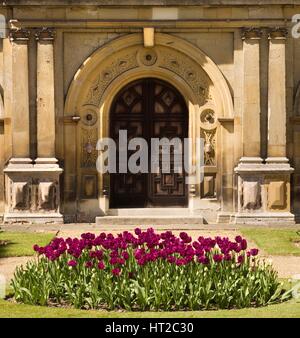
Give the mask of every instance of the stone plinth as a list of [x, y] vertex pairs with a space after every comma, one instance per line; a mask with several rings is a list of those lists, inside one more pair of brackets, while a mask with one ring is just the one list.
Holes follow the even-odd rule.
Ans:
[[4, 222], [13, 223], [17, 222], [36, 223], [47, 223], [51, 222], [56, 223], [63, 223], [63, 218], [60, 212], [60, 189], [59, 178], [62, 171], [55, 162], [50, 165], [41, 163], [33, 164], [30, 159], [11, 159], [4, 172], [6, 176], [6, 192], [7, 200], [4, 218]]
[[234, 217], [233, 221], [237, 224], [259, 224], [264, 225], [281, 224], [285, 225], [290, 224], [295, 224], [295, 216], [290, 212], [291, 208], [290, 201], [290, 183], [291, 175], [295, 170], [288, 164], [288, 159], [284, 158], [273, 160], [269, 159], [264, 163], [260, 158], [242, 158], [238, 166], [235, 171], [238, 176], [238, 211]]

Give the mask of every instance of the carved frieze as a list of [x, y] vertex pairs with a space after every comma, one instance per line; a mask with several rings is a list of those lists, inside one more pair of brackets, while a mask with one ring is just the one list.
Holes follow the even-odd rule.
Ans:
[[204, 72], [190, 59], [182, 54], [178, 53], [164, 51], [160, 54], [162, 54], [162, 59], [159, 65], [159, 67], [170, 70], [182, 78], [187, 82], [194, 92], [198, 96], [200, 103], [200, 107], [209, 101], [209, 80]]
[[138, 47], [132, 48], [130, 52], [116, 58], [112, 57], [110, 61], [103, 64], [103, 69], [89, 90], [84, 105], [92, 105], [97, 106], [99, 105], [103, 94], [113, 80], [122, 74], [132, 69], [145, 66], [153, 67], [157, 67], [171, 71], [185, 81], [192, 89], [199, 99], [200, 107], [206, 103], [211, 99], [209, 90], [210, 84], [210, 80], [203, 70], [191, 59], [180, 52], [161, 46], [150, 49]]
[[108, 66], [104, 68], [100, 75], [98, 77], [96, 81], [89, 90], [87, 99], [85, 104], [89, 104], [97, 106], [101, 103], [100, 102], [101, 98], [104, 92], [111, 82], [117, 77], [129, 70], [138, 67], [137, 56], [136, 58], [136, 53], [126, 54], [122, 57], [118, 57], [116, 60], [112, 58], [112, 62]]

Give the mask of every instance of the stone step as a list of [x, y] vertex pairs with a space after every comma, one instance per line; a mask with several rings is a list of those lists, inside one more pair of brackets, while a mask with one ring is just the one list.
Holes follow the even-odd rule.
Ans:
[[136, 217], [139, 216], [144, 217], [163, 216], [191, 216], [190, 209], [186, 208], [126, 208], [122, 209], [112, 209], [108, 210], [107, 215], [110, 216]]
[[173, 216], [132, 216], [128, 217], [122, 216], [112, 216], [96, 217], [96, 224], [101, 227], [106, 226], [113, 226], [111, 227], [120, 226], [131, 226], [147, 227], [152, 226], [158, 229], [189, 229], [195, 226], [204, 224], [204, 220], [202, 216]]

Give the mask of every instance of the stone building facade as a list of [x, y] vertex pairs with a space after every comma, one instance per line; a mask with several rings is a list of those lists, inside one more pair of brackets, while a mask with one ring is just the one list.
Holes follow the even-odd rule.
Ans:
[[[152, 0], [46, 1], [21, 0], [3, 2], [0, 11], [6, 21], [6, 31], [2, 35], [0, 47], [0, 216], [7, 222], [81, 222], [99, 220], [108, 215], [117, 215], [120, 210], [125, 208], [130, 216], [154, 209], [164, 215], [171, 213], [189, 215], [212, 222], [279, 224], [294, 224], [300, 215], [300, 40], [293, 36], [293, 16], [300, 13], [300, 0], [262, 0], [258, 1], [222, 0]], [[179, 135], [192, 138], [202, 137], [205, 141], [205, 174], [202, 184], [185, 186], [183, 177], [172, 175], [124, 176], [100, 175], [96, 169], [97, 152], [96, 145], [98, 138], [112, 136], [121, 128], [127, 129], [131, 136], [154, 136]], [[197, 156], [195, 146], [190, 154], [193, 162]]]

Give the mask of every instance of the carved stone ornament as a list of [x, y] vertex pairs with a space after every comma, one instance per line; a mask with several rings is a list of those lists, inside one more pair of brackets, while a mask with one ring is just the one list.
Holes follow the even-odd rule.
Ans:
[[122, 57], [118, 57], [117, 59], [113, 59], [110, 65], [105, 68], [101, 73], [96, 81], [89, 91], [86, 104], [89, 104], [97, 106], [100, 104], [101, 98], [104, 92], [111, 82], [117, 77], [129, 70], [138, 67], [137, 57], [135, 53], [131, 54], [126, 54]]
[[245, 40], [260, 40], [262, 36], [262, 30], [259, 28], [251, 27], [249, 28], [243, 28], [242, 31], [242, 39]]
[[10, 41], [15, 42], [26, 42], [29, 40], [30, 34], [30, 30], [22, 28], [17, 28], [19, 29], [11, 29], [9, 33], [9, 37]]
[[158, 56], [154, 49], [144, 48], [142, 48], [138, 53], [138, 58], [141, 63], [142, 64], [146, 66], [153, 66], [157, 61]]
[[82, 114], [81, 121], [83, 124], [90, 127], [95, 125], [97, 122], [98, 118], [97, 113], [91, 110], [87, 110]]
[[269, 39], [272, 40], [286, 40], [286, 39], [288, 36], [288, 29], [283, 27], [277, 27], [270, 29], [269, 34]]
[[173, 72], [182, 78], [187, 82], [194, 92], [200, 99], [200, 105], [203, 105], [209, 101], [209, 89], [210, 81], [204, 72], [190, 59], [184, 55], [180, 53], [169, 53], [167, 51], [163, 52], [162, 60], [159, 66], [162, 68], [167, 69]]
[[122, 56], [118, 56], [117, 58], [112, 57], [110, 62], [105, 62], [102, 69], [103, 69], [94, 83], [89, 90], [84, 105], [90, 105], [99, 106], [103, 94], [110, 84], [114, 80], [119, 76], [128, 71], [142, 66], [153, 66], [168, 70], [172, 72], [184, 80], [191, 88], [198, 97], [201, 106], [208, 102], [211, 99], [209, 90], [211, 82], [209, 78], [203, 70], [193, 60], [181, 53], [170, 49], [170, 48], [160, 46], [150, 49], [137, 47]]
[[53, 41], [55, 37], [55, 31], [53, 29], [44, 27], [40, 30], [39, 30], [35, 33], [35, 37], [37, 41]]
[[207, 108], [202, 111], [200, 115], [200, 119], [201, 127], [207, 130], [211, 130], [217, 128], [217, 120], [216, 115], [213, 109], [209, 108]]
[[216, 129], [212, 130], [201, 130], [201, 134], [204, 139], [204, 165], [207, 166], [215, 166], [216, 164]]

